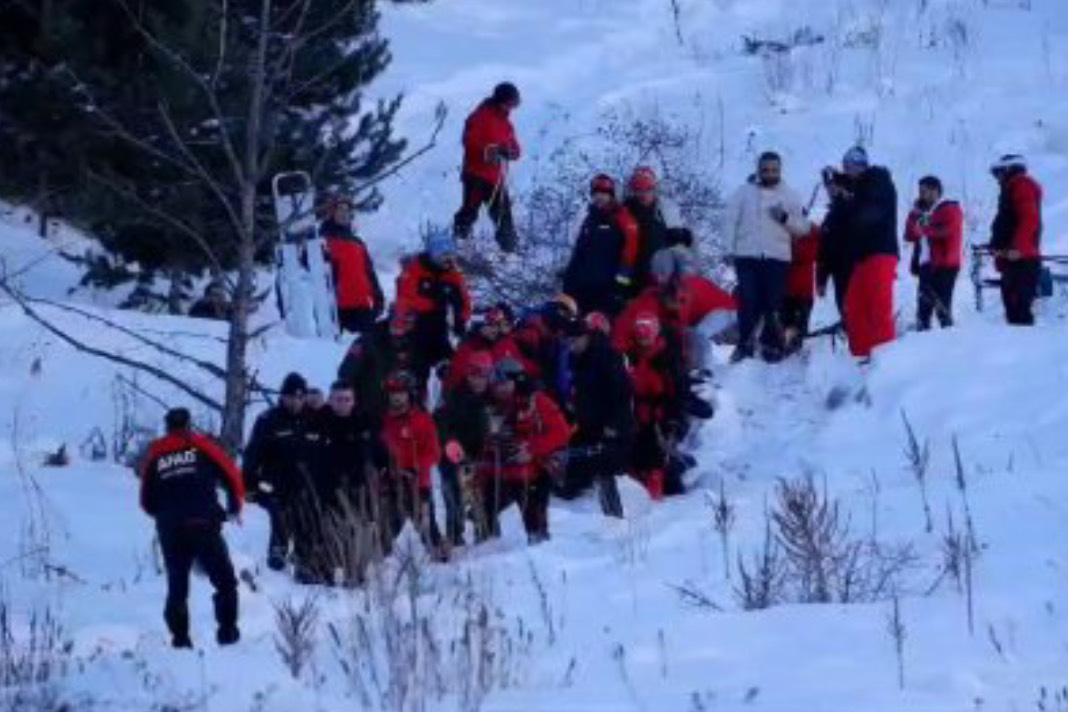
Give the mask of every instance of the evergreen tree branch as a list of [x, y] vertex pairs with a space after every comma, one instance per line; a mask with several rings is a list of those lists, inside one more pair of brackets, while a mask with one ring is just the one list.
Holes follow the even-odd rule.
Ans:
[[394, 163], [390, 168], [374, 176], [363, 183], [356, 186], [355, 192], [359, 192], [372, 187], [398, 173], [407, 166], [435, 148], [437, 144], [437, 140], [443, 128], [448, 112], [447, 107], [444, 102], [439, 102], [435, 111], [435, 122], [430, 136], [426, 143], [420, 148]]
[[156, 366], [90, 345], [70, 335], [51, 322], [32, 307], [25, 296], [5, 280], [0, 280], [0, 290], [8, 295], [30, 319], [78, 351], [143, 372], [178, 389], [203, 405], [221, 413], [223, 409], [223, 405], [213, 398], [187, 384], [179, 378]]

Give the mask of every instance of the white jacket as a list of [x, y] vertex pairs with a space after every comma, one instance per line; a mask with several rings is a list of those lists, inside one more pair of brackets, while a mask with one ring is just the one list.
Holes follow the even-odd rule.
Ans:
[[[765, 258], [786, 261], [791, 261], [791, 234], [804, 234], [811, 226], [804, 213], [800, 200], [795, 192], [783, 182], [774, 187], [764, 187], [752, 182], [747, 182], [736, 191], [727, 204], [725, 223], [727, 241], [735, 257]], [[785, 226], [773, 219], [769, 211], [775, 207], [780, 207], [786, 211], [788, 218]]]

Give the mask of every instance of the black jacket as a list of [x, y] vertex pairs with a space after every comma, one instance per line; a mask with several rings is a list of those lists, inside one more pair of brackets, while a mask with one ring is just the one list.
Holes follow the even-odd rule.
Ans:
[[615, 280], [621, 269], [626, 237], [619, 221], [616, 208], [606, 211], [591, 206], [582, 226], [563, 277], [563, 291], [574, 298], [584, 313], [592, 311], [616, 312], [622, 289]]
[[286, 498], [311, 487], [315, 476], [315, 468], [321, 455], [322, 437], [312, 414], [305, 412], [293, 414], [281, 406], [276, 406], [261, 414], [255, 424], [244, 453], [243, 472], [246, 486], [252, 491], [257, 491], [260, 482], [265, 482], [271, 486], [275, 496]]
[[356, 406], [369, 422], [379, 427], [384, 421], [388, 406], [388, 397], [384, 387], [386, 377], [393, 371], [399, 369], [409, 369], [421, 383], [425, 383], [429, 370], [424, 360], [417, 358], [415, 345], [409, 339], [402, 341], [390, 336], [388, 322], [384, 320], [377, 323], [371, 331], [356, 338], [338, 368], [338, 378], [353, 384], [356, 397]]
[[[322, 435], [322, 445], [315, 480], [320, 497], [333, 502], [340, 493], [353, 498], [368, 482], [367, 477], [369, 469], [379, 470], [387, 466], [388, 458], [376, 428], [363, 416], [356, 412], [346, 418], [338, 415], [326, 406], [317, 416], [317, 426]], [[358, 502], [350, 502], [355, 507]]]
[[658, 201], [648, 206], [633, 198], [629, 198], [624, 204], [637, 221], [639, 238], [637, 256], [634, 269], [634, 276], [635, 292], [650, 283], [650, 268], [653, 255], [661, 249], [667, 246], [667, 239], [668, 227]]
[[472, 392], [466, 383], [462, 383], [445, 395], [443, 404], [433, 413], [442, 445], [453, 439], [457, 440], [463, 448], [469, 461], [477, 461], [483, 452], [489, 432], [489, 394], [478, 395]]
[[629, 440], [633, 434], [634, 422], [632, 402], [633, 396], [632, 384], [622, 354], [613, 348], [607, 336], [599, 333], [593, 333], [589, 335], [590, 343], [585, 352], [572, 357], [572, 413], [582, 441], [589, 442], [610, 439]]
[[877, 255], [899, 256], [897, 209], [897, 193], [890, 172], [880, 165], [868, 169], [854, 180], [852, 198], [847, 200], [844, 224], [847, 235], [847, 253], [853, 266], [870, 257]]
[[[238, 468], [220, 447], [208, 438], [197, 433], [169, 434], [151, 444], [141, 472], [141, 504], [144, 511], [156, 519], [161, 526], [201, 523], [218, 524], [225, 518], [225, 513], [238, 514], [241, 509], [244, 492]], [[227, 507], [225, 512], [218, 502], [217, 490], [221, 486], [227, 495]]]

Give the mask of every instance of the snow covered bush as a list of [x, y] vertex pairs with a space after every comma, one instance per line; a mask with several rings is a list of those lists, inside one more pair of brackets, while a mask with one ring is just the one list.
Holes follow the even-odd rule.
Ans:
[[46, 604], [38, 604], [22, 615], [17, 615], [7, 597], [0, 591], [0, 709], [10, 712], [55, 712], [71, 709], [62, 703], [62, 695], [58, 683], [67, 673], [72, 661], [72, 644], [54, 610]]
[[[661, 197], [678, 210], [677, 222], [693, 230], [704, 269], [712, 275], [719, 274], [724, 248], [720, 238], [720, 222], [723, 205], [720, 178], [701, 127], [654, 109], [642, 110], [626, 106], [605, 111], [592, 135], [570, 135], [542, 155], [531, 157], [530, 182], [513, 195], [521, 241], [516, 258], [503, 258], [495, 251], [466, 251], [461, 260], [477, 301], [488, 304], [501, 299], [515, 305], [532, 305], [551, 297], [558, 288], [559, 278], [569, 258], [575, 237], [587, 211], [590, 178], [601, 172], [616, 178], [621, 193], [633, 169], [644, 165], [652, 167], [658, 175]], [[568, 120], [566, 113], [559, 118], [562, 123]]]

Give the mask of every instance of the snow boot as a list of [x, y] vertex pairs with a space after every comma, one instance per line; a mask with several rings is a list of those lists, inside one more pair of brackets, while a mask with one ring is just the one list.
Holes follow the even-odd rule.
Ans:
[[507, 254], [513, 254], [517, 251], [518, 236], [514, 228], [502, 227], [496, 231], [495, 236], [496, 241], [501, 251]]
[[171, 644], [174, 649], [192, 649], [193, 645], [191, 639], [188, 634], [174, 634], [172, 638]]
[[237, 643], [240, 639], [240, 633], [239, 629], [235, 624], [218, 628], [216, 635], [217, 643], [221, 646], [228, 646]]

